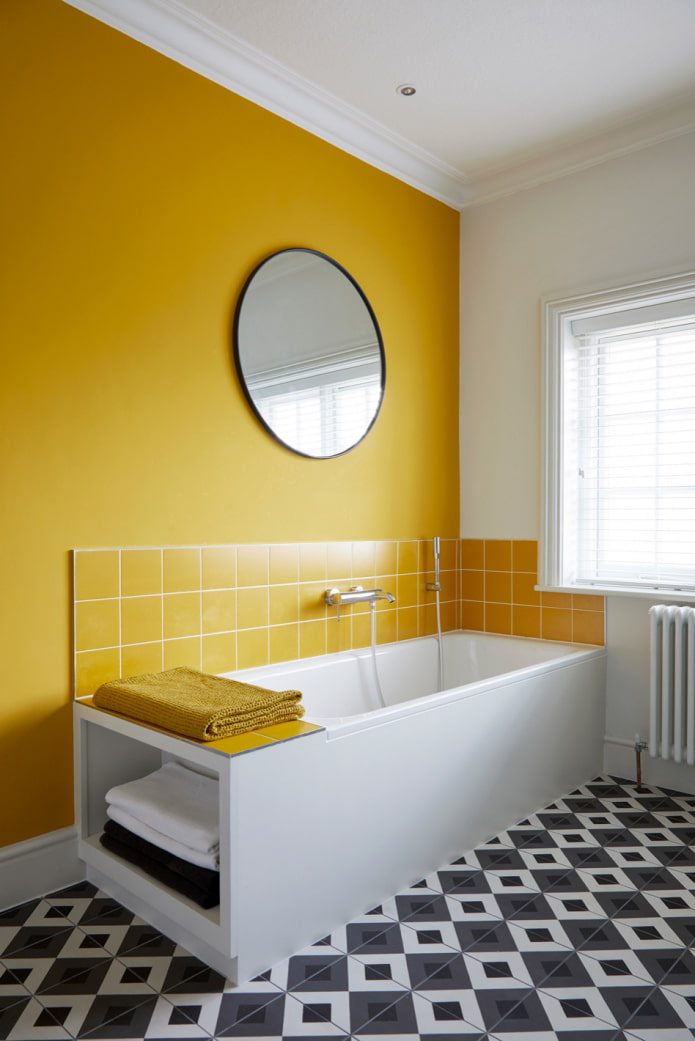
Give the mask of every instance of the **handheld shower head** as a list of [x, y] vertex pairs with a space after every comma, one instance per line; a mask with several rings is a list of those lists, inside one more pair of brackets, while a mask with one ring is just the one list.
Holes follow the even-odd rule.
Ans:
[[437, 536], [433, 538], [434, 577], [434, 582], [426, 584], [426, 590], [438, 592], [441, 590], [440, 577], [440, 537]]

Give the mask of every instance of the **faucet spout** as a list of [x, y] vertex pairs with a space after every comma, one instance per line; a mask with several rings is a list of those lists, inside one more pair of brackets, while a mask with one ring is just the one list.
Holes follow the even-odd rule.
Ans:
[[343, 592], [336, 588], [328, 589], [325, 594], [325, 602], [330, 606], [334, 606], [338, 607], [355, 603], [373, 603], [378, 600], [385, 599], [391, 603], [395, 602], [395, 596], [389, 592], [378, 589], [365, 590], [360, 585]]

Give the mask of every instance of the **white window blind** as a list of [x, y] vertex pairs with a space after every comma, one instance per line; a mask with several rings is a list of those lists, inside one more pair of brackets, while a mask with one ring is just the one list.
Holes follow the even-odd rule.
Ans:
[[289, 390], [278, 388], [257, 401], [259, 411], [268, 424], [283, 441], [310, 455], [330, 456], [342, 453], [361, 439], [376, 411], [381, 393], [381, 382], [378, 373], [350, 378], [338, 379], [333, 382], [299, 386]]
[[601, 309], [595, 302], [577, 299], [554, 313], [547, 350], [554, 352], [546, 382], [550, 443], [546, 448], [546, 465], [553, 470], [547, 483], [543, 585], [634, 591], [676, 590], [695, 593], [695, 279], [690, 292], [670, 296], [647, 291], [643, 298], [631, 288], [627, 302], [612, 294]]

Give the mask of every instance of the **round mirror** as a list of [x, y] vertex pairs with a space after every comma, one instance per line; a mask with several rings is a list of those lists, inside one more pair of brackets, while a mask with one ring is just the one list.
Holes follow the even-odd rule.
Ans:
[[385, 364], [382, 340], [377, 321], [364, 293], [347, 271], [329, 257], [310, 249], [292, 248], [273, 254], [258, 266], [247, 281], [238, 302], [234, 325], [234, 347], [236, 366], [249, 404], [268, 431], [282, 444], [296, 453], [313, 458], [330, 458], [345, 453], [361, 441], [375, 421], [383, 396]]

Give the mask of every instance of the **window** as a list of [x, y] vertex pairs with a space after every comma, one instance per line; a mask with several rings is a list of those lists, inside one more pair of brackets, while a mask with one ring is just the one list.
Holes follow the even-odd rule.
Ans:
[[544, 502], [540, 584], [551, 588], [695, 595], [695, 273], [604, 292], [544, 303]]

